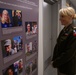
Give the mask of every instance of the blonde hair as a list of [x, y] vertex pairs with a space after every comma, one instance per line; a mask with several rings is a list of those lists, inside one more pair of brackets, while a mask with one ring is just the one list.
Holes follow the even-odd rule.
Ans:
[[[11, 23], [10, 18], [7, 10], [3, 10], [2, 15], [1, 22], [3, 23], [7, 22], [5, 23], [10, 23], [10, 21]], [[6, 22], [4, 17], [3, 14], [5, 13], [7, 13], [8, 15], [8, 20]]]
[[76, 17], [75, 10], [71, 7], [65, 7], [67, 8], [63, 8], [59, 10], [59, 13], [60, 15], [69, 16], [73, 17], [73, 19], [76, 19]]

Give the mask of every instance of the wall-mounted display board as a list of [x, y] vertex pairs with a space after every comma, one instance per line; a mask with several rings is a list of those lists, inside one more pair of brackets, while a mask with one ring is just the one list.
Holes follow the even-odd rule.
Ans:
[[1, 64], [0, 69], [0, 75], [38, 75], [38, 33], [39, 23], [38, 19], [39, 13], [39, 0], [31, 0], [33, 1], [29, 0], [0, 0], [0, 66]]

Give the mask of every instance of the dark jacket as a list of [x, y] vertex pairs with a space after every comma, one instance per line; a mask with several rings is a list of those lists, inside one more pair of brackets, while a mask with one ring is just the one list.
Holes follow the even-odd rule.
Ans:
[[73, 26], [73, 24], [70, 24], [67, 28], [63, 28], [59, 35], [58, 39], [57, 40], [57, 44], [55, 46], [53, 56], [53, 60], [52, 58], [53, 63], [53, 67], [58, 68], [58, 70], [62, 73], [70, 75], [72, 75], [76, 73], [76, 27]]

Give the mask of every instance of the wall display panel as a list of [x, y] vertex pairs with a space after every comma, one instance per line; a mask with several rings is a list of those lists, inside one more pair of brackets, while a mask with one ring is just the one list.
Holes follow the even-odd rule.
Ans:
[[3, 73], [3, 75], [23, 75], [23, 60], [21, 59], [17, 61], [12, 64], [6, 68], [2, 71]]
[[[38, 19], [39, 11], [38, 13], [39, 7], [39, 0], [28, 0], [30, 1], [26, 0], [0, 0], [0, 31], [1, 37], [0, 35], [1, 39], [0, 37], [1, 42], [0, 45], [1, 60], [0, 64], [2, 65], [2, 69], [1, 67], [0, 69], [2, 73], [0, 73], [0, 75], [4, 75], [11, 65], [10, 64], [14, 62], [18, 59], [18, 60], [22, 58], [23, 58], [24, 63], [23, 64], [23, 71], [22, 73], [24, 74], [12, 74], [15, 75], [25, 75], [25, 63], [29, 64], [27, 63], [28, 61], [31, 62], [33, 64], [32, 60], [33, 62], [35, 58], [33, 57], [37, 57], [38, 53]], [[34, 72], [35, 70], [36, 74], [37, 75], [38, 74], [36, 69], [32, 71], [32, 75], [35, 75]], [[5, 22], [3, 18], [2, 20], [4, 14], [2, 13], [5, 13], [5, 19], [6, 20]], [[11, 47], [11, 50], [9, 50], [9, 47]], [[6, 15], [5, 11], [6, 12], [8, 13]], [[38, 59], [35, 60], [38, 62]], [[30, 34], [29, 32], [30, 30]], [[7, 19], [8, 17], [8, 20]], [[14, 67], [14, 64], [13, 65]]]
[[16, 36], [11, 39], [9, 39], [9, 38], [1, 41], [2, 48], [3, 58], [6, 57], [13, 55], [17, 53], [18, 53], [18, 52], [23, 50], [23, 47], [22, 36]]
[[24, 75], [32, 75], [34, 71], [35, 72], [37, 69], [37, 59], [36, 58], [28, 62], [25, 66], [25, 72], [26, 74]]
[[[0, 16], [1, 26], [3, 34], [14, 33], [12, 32], [21, 31], [23, 29], [19, 27], [23, 26], [22, 25], [22, 11], [18, 10], [14, 10], [8, 9], [0, 8]], [[14, 27], [14, 28], [13, 29], [13, 27]], [[18, 28], [18, 29], [17, 30], [17, 28]]]
[[25, 27], [26, 37], [27, 39], [37, 36], [38, 31], [38, 27], [37, 22], [33, 21], [35, 22], [31, 21], [33, 22], [28, 21], [30, 22], [25, 22]]

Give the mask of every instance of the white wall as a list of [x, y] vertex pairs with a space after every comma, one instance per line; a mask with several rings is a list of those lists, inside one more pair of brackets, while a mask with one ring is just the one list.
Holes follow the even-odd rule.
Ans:
[[44, 63], [51, 55], [51, 20], [52, 22], [51, 17], [51, 5], [45, 2], [43, 2], [43, 43], [44, 57]]
[[39, 36], [38, 41], [39, 39], [39, 43], [38, 48], [39, 46], [38, 50], [39, 48], [38, 53], [38, 75], [45, 75], [43, 74], [44, 72], [44, 68], [43, 64], [44, 66], [43, 59], [43, 0], [39, 0]]
[[56, 4], [52, 5], [52, 12], [51, 10], [52, 15], [51, 13], [52, 19], [51, 29], [52, 35], [52, 43], [51, 54], [53, 57], [53, 53], [54, 47], [56, 43], [57, 35], [58, 23], [58, 1]]

